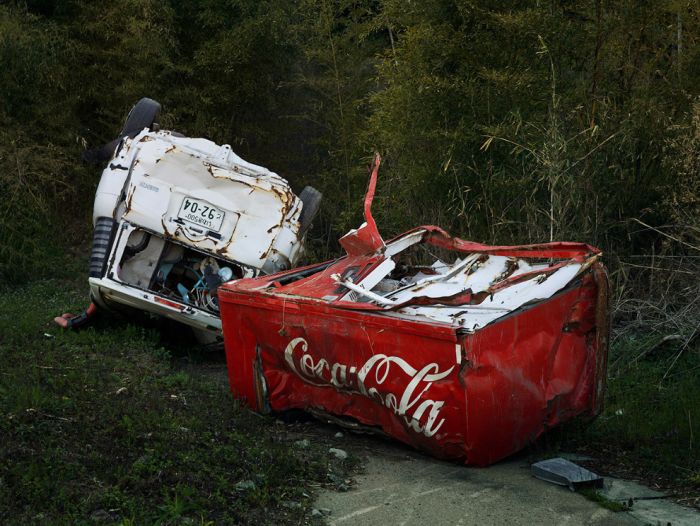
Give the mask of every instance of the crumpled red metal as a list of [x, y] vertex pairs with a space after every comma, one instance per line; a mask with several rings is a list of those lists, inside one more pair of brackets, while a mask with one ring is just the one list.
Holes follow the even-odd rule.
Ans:
[[[484, 245], [454, 238], [436, 226], [419, 227], [384, 243], [370, 213], [380, 159], [375, 157], [365, 204], [365, 224], [340, 239], [348, 255], [339, 259], [273, 275], [231, 282], [218, 289], [230, 382], [233, 393], [258, 412], [302, 409], [359, 422], [436, 456], [485, 467], [523, 448], [546, 430], [578, 415], [594, 416], [599, 412], [605, 383], [608, 337], [608, 282], [598, 249], [581, 243], [551, 243], [509, 247]], [[441, 296], [424, 292], [430, 278], [405, 286], [416, 293], [399, 301], [400, 287], [387, 295], [361, 285], [391, 266], [401, 247], [428, 244], [459, 256], [467, 281], [489, 263], [505, 265], [505, 271], [481, 289], [455, 288], [455, 293]], [[541, 299], [536, 295], [548, 285], [554, 292]], [[517, 294], [535, 294], [521, 305]]]

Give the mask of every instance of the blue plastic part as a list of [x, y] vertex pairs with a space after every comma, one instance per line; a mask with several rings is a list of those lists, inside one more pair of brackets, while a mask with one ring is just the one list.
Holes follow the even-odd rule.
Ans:
[[188, 290], [185, 286], [178, 282], [177, 287], [178, 291], [182, 297], [185, 304], [189, 304], [190, 302], [189, 297]]

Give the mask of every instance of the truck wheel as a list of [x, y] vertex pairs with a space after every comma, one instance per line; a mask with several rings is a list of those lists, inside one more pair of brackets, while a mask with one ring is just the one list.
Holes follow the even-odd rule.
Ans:
[[103, 277], [108, 256], [111, 249], [111, 245], [116, 228], [116, 223], [111, 217], [99, 217], [96, 221], [93, 234], [93, 242], [89, 270], [89, 276], [99, 278]]
[[133, 138], [145, 128], [152, 130], [156, 119], [161, 109], [161, 105], [157, 101], [144, 97], [135, 104], [130, 111], [121, 132], [117, 138], [99, 148], [85, 151], [82, 156], [84, 161], [91, 164], [98, 164], [106, 162], [113, 157], [115, 150], [125, 136]]
[[132, 138], [146, 128], [152, 129], [156, 119], [161, 109], [161, 104], [152, 99], [144, 97], [137, 102], [132, 108], [129, 113], [119, 137], [123, 137], [128, 136]]
[[299, 236], [303, 236], [311, 225], [313, 220], [317, 214], [319, 210], [322, 197], [322, 193], [310, 186], [306, 186], [299, 195], [299, 197], [303, 204], [303, 207], [299, 218], [300, 228]]

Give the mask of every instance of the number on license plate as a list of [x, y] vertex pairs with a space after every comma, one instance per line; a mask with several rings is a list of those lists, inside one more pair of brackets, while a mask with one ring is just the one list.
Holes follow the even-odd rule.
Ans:
[[224, 212], [204, 201], [187, 197], [185, 197], [178, 213], [178, 217], [183, 220], [196, 225], [204, 227], [210, 230], [218, 232], [220, 230], [225, 214]]

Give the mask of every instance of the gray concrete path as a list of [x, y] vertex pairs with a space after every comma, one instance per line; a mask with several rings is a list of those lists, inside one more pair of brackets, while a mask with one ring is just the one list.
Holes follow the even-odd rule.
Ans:
[[390, 451], [370, 453], [364, 461], [364, 473], [356, 477], [356, 486], [348, 492], [322, 491], [315, 506], [332, 510], [327, 520], [332, 526], [353, 524], [373, 526], [404, 525], [436, 526], [441, 525], [478, 526], [495, 525], [640, 525], [638, 521], [624, 513], [613, 513], [569, 490], [534, 479], [530, 474], [529, 465], [522, 461], [503, 462], [485, 469], [471, 468], [448, 463], [386, 447]]
[[[700, 526], [700, 513], [672, 502], [659, 493], [634, 482], [607, 478], [603, 495], [611, 500], [623, 503], [633, 502], [630, 511], [614, 513], [567, 489], [531, 477], [529, 459], [523, 455], [486, 468], [473, 468], [437, 460], [419, 453], [396, 442], [374, 437], [343, 433], [330, 440], [335, 447], [344, 449], [359, 458], [363, 471], [355, 477], [355, 483], [348, 492], [322, 490], [314, 507], [328, 513], [326, 519], [331, 526], [361, 525], [374, 526], [436, 526], [543, 525]], [[334, 428], [325, 428], [325, 436], [329, 439]]]
[[632, 499], [632, 506], [628, 514], [637, 519], [640, 524], [682, 526], [700, 526], [700, 514], [692, 509], [684, 507], [664, 498], [663, 494], [631, 481], [608, 478], [604, 489], [601, 493], [610, 500], [621, 502], [628, 502]]

